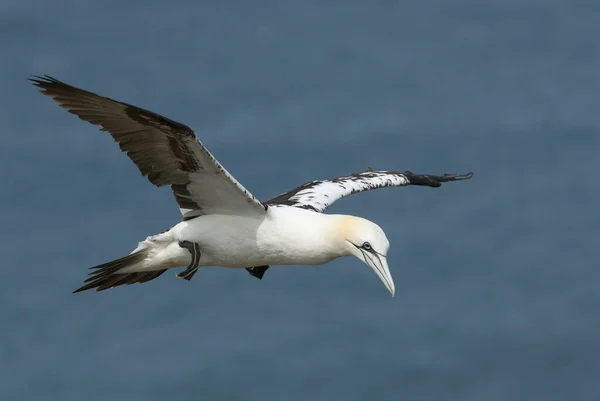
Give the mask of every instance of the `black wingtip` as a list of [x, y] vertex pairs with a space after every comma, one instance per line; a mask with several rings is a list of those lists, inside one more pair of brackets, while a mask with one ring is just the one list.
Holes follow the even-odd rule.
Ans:
[[407, 177], [411, 185], [423, 186], [436, 187], [440, 187], [443, 183], [447, 182], [464, 180], [472, 178], [474, 172], [470, 172], [465, 174], [458, 174], [448, 173], [441, 176], [422, 174], [416, 174], [406, 170], [403, 174]]
[[453, 181], [464, 180], [472, 178], [473, 174], [473, 172], [468, 172], [470, 173], [462, 174], [443, 174], [445, 175], [441, 177], [446, 180], [445, 181], [441, 181], [439, 182]]
[[61, 86], [68, 86], [68, 85], [44, 73], [43, 76], [37, 75], [30, 75], [27, 79], [36, 87], [40, 88], [40, 93], [41, 91], [45, 95], [48, 91]]
[[39, 85], [41, 84], [59, 82], [56, 79], [46, 74], [40, 75], [34, 75], [32, 74], [26, 79], [34, 83], [34, 85], [40, 86]]

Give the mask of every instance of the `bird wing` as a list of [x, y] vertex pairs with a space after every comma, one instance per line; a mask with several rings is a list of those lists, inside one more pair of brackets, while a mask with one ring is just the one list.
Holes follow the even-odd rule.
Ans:
[[200, 142], [191, 128], [150, 111], [89, 92], [67, 84], [48, 76], [30, 78], [34, 85], [40, 88], [42, 93], [52, 98], [68, 111], [85, 121], [100, 126], [102, 131], [107, 131], [136, 165], [143, 176], [147, 176], [150, 182], [158, 187], [170, 185], [185, 220], [201, 215], [216, 214], [244, 215], [265, 212], [265, 206], [228, 173], [207, 149]]
[[415, 185], [420, 186], [439, 187], [442, 183], [446, 182], [470, 179], [473, 174], [445, 174], [441, 176], [420, 174], [415, 174], [409, 171], [402, 172], [382, 171], [368, 171], [328, 180], [312, 181], [263, 202], [267, 205], [284, 205], [307, 209], [318, 212], [322, 212], [334, 202], [349, 195], [374, 189], [386, 187]]

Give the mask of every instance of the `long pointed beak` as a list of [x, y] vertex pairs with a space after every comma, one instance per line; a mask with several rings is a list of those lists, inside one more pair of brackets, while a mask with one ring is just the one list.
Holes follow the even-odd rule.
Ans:
[[385, 256], [379, 254], [375, 254], [364, 252], [362, 252], [364, 260], [364, 262], [372, 268], [393, 296], [395, 295], [395, 287], [393, 279], [389, 270], [387, 260]]

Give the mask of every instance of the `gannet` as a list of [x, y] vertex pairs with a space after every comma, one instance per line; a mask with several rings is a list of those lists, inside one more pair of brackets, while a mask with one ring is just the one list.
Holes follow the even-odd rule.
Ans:
[[144, 283], [154, 279], [170, 268], [187, 267], [176, 276], [189, 281], [201, 266], [217, 266], [246, 269], [252, 276], [261, 279], [270, 265], [320, 265], [345, 256], [354, 256], [372, 268], [393, 296], [396, 288], [387, 263], [389, 242], [384, 232], [377, 224], [358, 216], [322, 214], [335, 201], [349, 195], [378, 188], [411, 185], [437, 187], [446, 182], [470, 179], [473, 173], [436, 175], [416, 174], [409, 171], [366, 171], [332, 179], [311, 181], [287, 192], [261, 202], [240, 184], [213, 156], [200, 142], [190, 127], [145, 109], [95, 94], [45, 75], [28, 78], [46, 95], [52, 98], [69, 112], [109, 133], [149, 181], [157, 187], [170, 185], [182, 215], [182, 221], [162, 233], [147, 237], [127, 256], [93, 267], [83, 285], [75, 293], [94, 288], [99, 291], [127, 284]]

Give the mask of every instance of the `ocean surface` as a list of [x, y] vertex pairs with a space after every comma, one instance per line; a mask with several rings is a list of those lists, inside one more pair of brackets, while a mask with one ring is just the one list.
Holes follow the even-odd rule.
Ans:
[[[0, 191], [0, 399], [4, 401], [322, 400], [600, 401], [600, 181], [600, 3], [589, 1], [531, 0], [295, 1], [84, 1], [4, 0], [0, 3], [1, 92]], [[128, 254], [140, 240], [180, 222], [179, 210], [168, 188], [158, 189], [145, 180], [107, 134], [65, 112], [27, 82], [28, 75], [44, 73], [107, 96], [144, 107], [191, 126], [224, 166], [261, 200], [310, 180], [334, 177], [370, 168], [435, 173], [474, 171], [474, 179], [438, 188], [389, 188], [353, 196], [337, 202], [328, 212], [360, 215], [382, 225], [391, 243], [389, 262], [398, 289], [393, 299], [374, 273], [357, 259], [345, 258], [326, 265], [273, 267], [260, 282], [242, 270], [205, 267], [189, 283], [175, 278], [175, 270], [150, 283], [72, 295], [92, 266]]]

